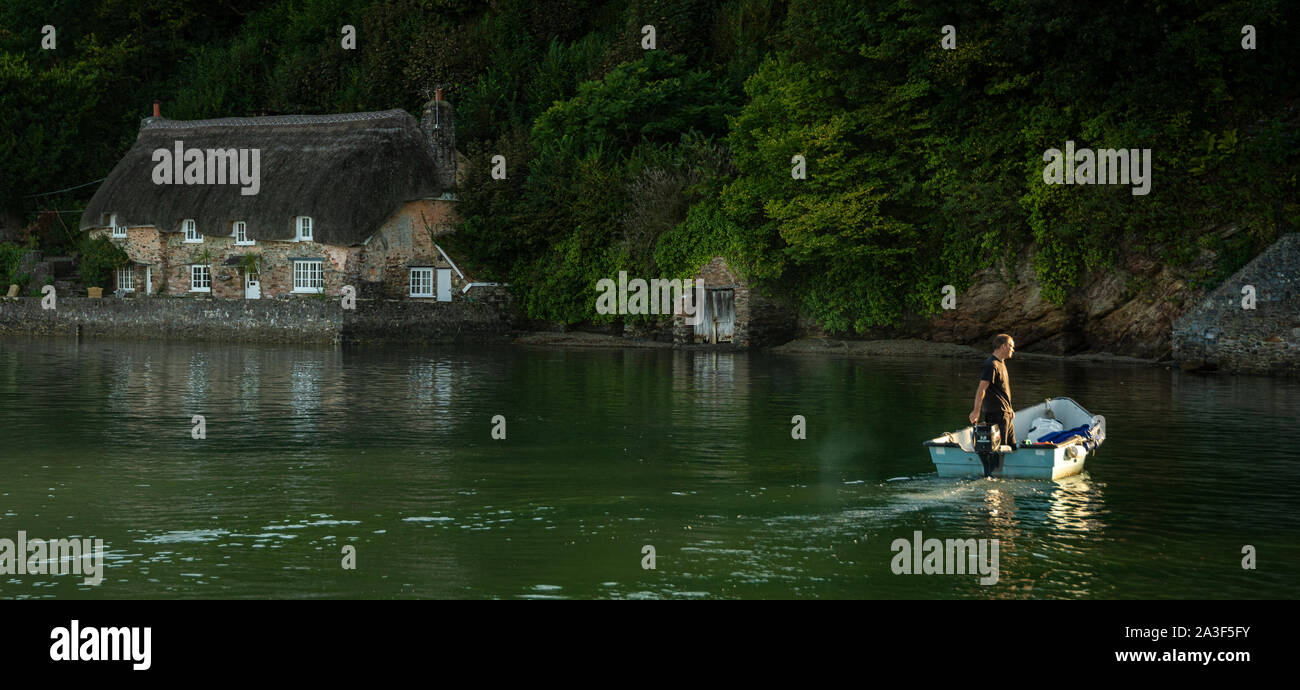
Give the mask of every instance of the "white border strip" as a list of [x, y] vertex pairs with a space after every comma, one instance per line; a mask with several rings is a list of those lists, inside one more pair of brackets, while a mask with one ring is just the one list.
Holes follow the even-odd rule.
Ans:
[[466, 293], [471, 287], [492, 287], [506, 285], [508, 284], [493, 282], [472, 282], [467, 284], [462, 288], [462, 293]]
[[443, 257], [452, 267], [455, 270], [462, 280], [466, 280], [464, 275], [440, 246], [435, 242], [434, 245], [438, 250]]

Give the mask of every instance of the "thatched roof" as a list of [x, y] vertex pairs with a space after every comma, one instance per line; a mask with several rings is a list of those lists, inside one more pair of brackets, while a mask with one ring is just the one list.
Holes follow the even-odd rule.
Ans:
[[[413, 117], [402, 109], [389, 111], [317, 116], [284, 116], [181, 121], [146, 117], [135, 143], [100, 186], [83, 215], [81, 229], [106, 226], [110, 213], [117, 213], [119, 225], [152, 225], [165, 232], [180, 232], [182, 219], [194, 219], [200, 234], [230, 235], [232, 221], [245, 220], [249, 237], [259, 240], [287, 240], [295, 238], [295, 216], [311, 216], [315, 242], [347, 246], [362, 243], [406, 201], [436, 196], [445, 191], [437, 187], [437, 173], [429, 145]], [[153, 152], [159, 148], [173, 150], [178, 140], [188, 149], [260, 149], [260, 189], [256, 195], [242, 195], [240, 184], [155, 184]]]

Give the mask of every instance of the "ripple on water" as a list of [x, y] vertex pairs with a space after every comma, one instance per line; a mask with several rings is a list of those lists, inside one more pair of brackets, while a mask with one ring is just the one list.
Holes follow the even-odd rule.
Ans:
[[230, 533], [226, 530], [217, 529], [213, 530], [185, 530], [171, 531], [146, 538], [133, 540], [139, 543], [199, 543], [212, 541]]

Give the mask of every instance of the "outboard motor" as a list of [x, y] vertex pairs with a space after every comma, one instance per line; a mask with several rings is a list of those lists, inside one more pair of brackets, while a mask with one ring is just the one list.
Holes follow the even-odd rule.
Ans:
[[986, 423], [979, 423], [973, 427], [973, 432], [972, 436], [975, 450], [981, 461], [985, 477], [989, 477], [1001, 464], [1001, 454], [996, 451], [1001, 445], [1001, 437], [998, 425]]

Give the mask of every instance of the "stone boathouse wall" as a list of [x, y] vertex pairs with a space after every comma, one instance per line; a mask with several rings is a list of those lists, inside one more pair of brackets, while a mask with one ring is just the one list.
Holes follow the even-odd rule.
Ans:
[[[780, 301], [769, 297], [752, 288], [748, 282], [729, 266], [723, 257], [717, 256], [712, 259], [699, 270], [694, 278], [696, 284], [708, 288], [733, 289], [734, 308], [733, 339], [730, 346], [740, 349], [768, 347], [785, 343], [794, 338], [797, 324], [797, 315], [795, 311]], [[676, 345], [686, 345], [696, 342], [694, 327], [686, 324], [684, 316], [678, 315], [673, 318], [673, 340]]]

